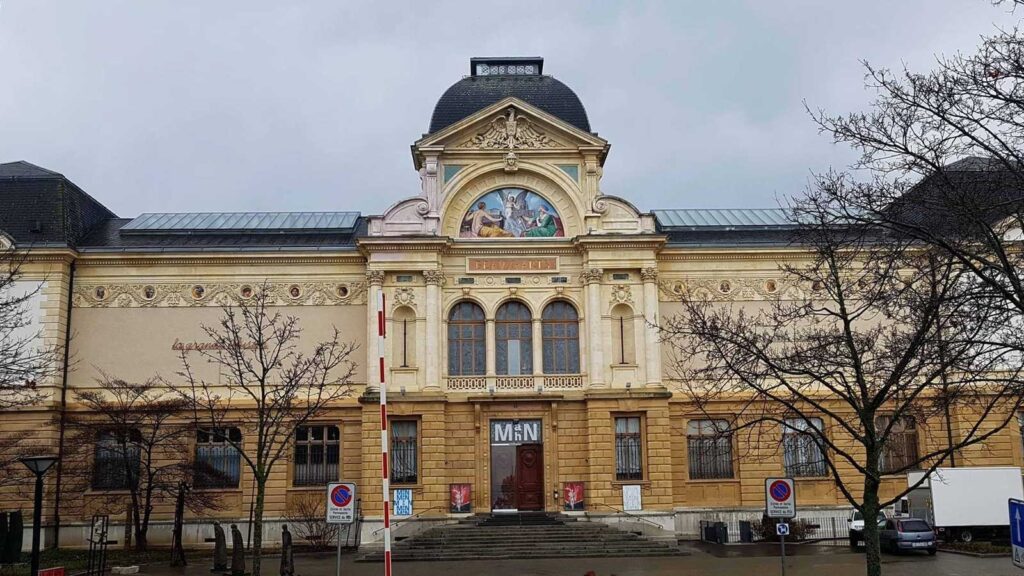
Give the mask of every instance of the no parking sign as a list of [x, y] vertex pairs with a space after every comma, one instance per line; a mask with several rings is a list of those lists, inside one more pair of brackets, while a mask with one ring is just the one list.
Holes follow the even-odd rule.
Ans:
[[770, 518], [790, 519], [796, 517], [796, 508], [795, 485], [792, 478], [767, 478], [765, 481], [766, 503], [766, 515]]
[[356, 485], [353, 483], [329, 483], [327, 487], [327, 516], [326, 521], [330, 524], [350, 524], [354, 522], [355, 516]]

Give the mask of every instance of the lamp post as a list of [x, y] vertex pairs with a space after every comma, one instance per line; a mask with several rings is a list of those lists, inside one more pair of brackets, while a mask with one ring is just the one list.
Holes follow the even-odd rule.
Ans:
[[43, 477], [48, 470], [58, 459], [54, 456], [33, 456], [18, 459], [36, 475], [33, 519], [31, 565], [30, 576], [37, 576], [39, 569], [40, 541], [40, 532], [42, 512]]

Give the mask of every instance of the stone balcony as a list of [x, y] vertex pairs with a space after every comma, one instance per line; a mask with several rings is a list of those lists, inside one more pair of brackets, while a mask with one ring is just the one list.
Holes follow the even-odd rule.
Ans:
[[506, 375], [468, 376], [450, 377], [446, 379], [446, 388], [448, 392], [485, 393], [522, 392], [572, 390], [582, 390], [584, 386], [584, 377], [580, 374], [558, 374], [554, 375], [520, 375], [516, 376]]

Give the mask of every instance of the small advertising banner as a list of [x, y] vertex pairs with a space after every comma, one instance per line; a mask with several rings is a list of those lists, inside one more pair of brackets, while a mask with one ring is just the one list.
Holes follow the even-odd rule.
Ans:
[[622, 485], [623, 511], [642, 511], [641, 489], [641, 485]]
[[413, 497], [411, 489], [397, 489], [393, 491], [393, 503], [392, 514], [395, 516], [411, 516], [413, 513]]
[[54, 568], [40, 569], [38, 572], [38, 576], [65, 576], [65, 567], [56, 567]]
[[467, 483], [458, 483], [454, 484], [450, 484], [450, 513], [468, 513], [472, 511], [472, 491], [471, 484]]
[[565, 482], [563, 488], [563, 503], [565, 511], [581, 511], [585, 509], [584, 492], [584, 482], [576, 481], [574, 482]]

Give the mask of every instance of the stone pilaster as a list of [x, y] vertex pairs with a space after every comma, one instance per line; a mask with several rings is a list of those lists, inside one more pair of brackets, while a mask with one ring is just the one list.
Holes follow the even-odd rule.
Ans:
[[603, 271], [597, 268], [585, 270], [580, 276], [585, 286], [587, 306], [586, 314], [588, 363], [589, 381], [591, 387], [598, 388], [604, 387], [605, 383], [604, 374], [603, 338], [601, 326], [601, 283]]
[[426, 328], [426, 339], [425, 343], [426, 355], [424, 365], [425, 373], [425, 390], [435, 391], [440, 390], [440, 368], [441, 356], [439, 347], [442, 337], [440, 323], [441, 303], [441, 287], [444, 282], [444, 277], [442, 272], [438, 270], [425, 270], [423, 274], [426, 285], [426, 301], [425, 306]]
[[540, 374], [544, 372], [544, 326], [540, 318], [533, 318], [533, 374]]
[[658, 298], [657, 267], [646, 267], [641, 270], [641, 278], [643, 282], [644, 335], [646, 366], [646, 384], [651, 385], [662, 385], [662, 361], [660, 343], [657, 326], [659, 305]]
[[377, 343], [378, 339], [377, 306], [385, 275], [383, 271], [377, 270], [368, 270], [366, 274], [367, 282], [367, 363], [367, 375], [366, 392], [379, 392], [379, 376], [377, 370], [379, 350]]
[[496, 352], [495, 348], [496, 344], [495, 325], [493, 317], [485, 319], [485, 341], [486, 363], [486, 376], [496, 376]]

